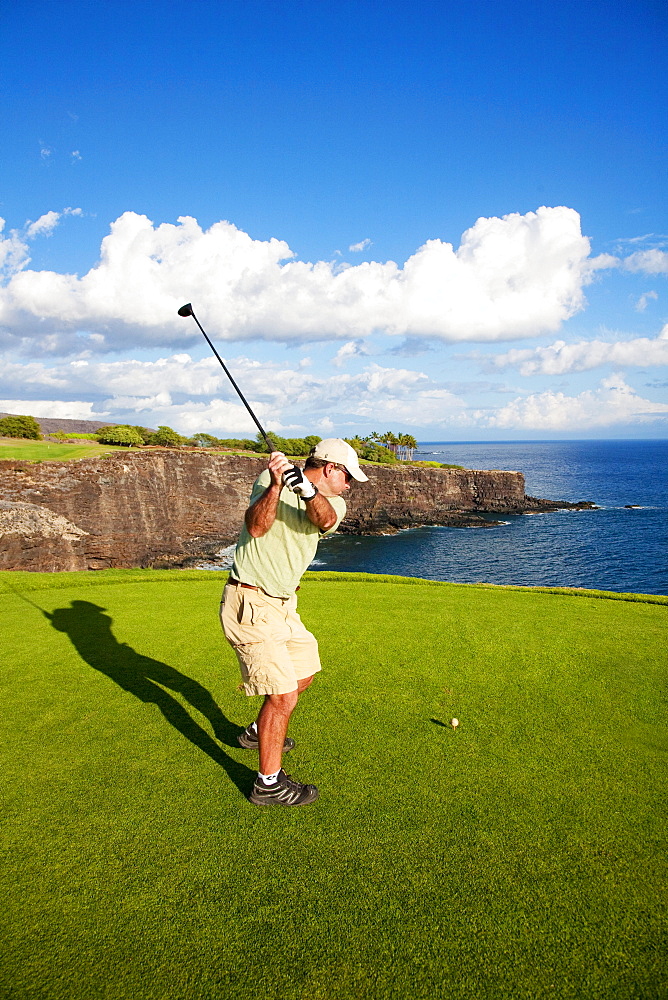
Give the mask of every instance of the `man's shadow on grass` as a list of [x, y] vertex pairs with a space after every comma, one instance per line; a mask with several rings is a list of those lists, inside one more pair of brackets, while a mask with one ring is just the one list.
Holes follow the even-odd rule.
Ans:
[[113, 619], [103, 612], [107, 610], [88, 601], [74, 600], [69, 607], [43, 613], [55, 629], [66, 634], [83, 660], [143, 702], [155, 704], [169, 723], [187, 739], [225, 769], [232, 782], [245, 794], [253, 780], [255, 772], [233, 760], [190, 715], [177, 699], [162, 688], [167, 688], [179, 694], [209, 721], [217, 740], [228, 746], [237, 746], [236, 736], [243, 730], [229, 721], [217, 705], [209, 691], [198, 682], [165, 663], [141, 654], [125, 643], [118, 642], [112, 632]]

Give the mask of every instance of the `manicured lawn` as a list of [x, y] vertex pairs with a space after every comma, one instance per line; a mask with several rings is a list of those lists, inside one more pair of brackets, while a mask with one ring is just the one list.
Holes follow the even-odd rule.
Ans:
[[[320, 786], [320, 800], [304, 809], [257, 809], [245, 800], [258, 759], [234, 741], [260, 703], [239, 695], [236, 660], [222, 638], [216, 616], [222, 575], [179, 571], [114, 571], [74, 574], [0, 573], [4, 763], [2, 772], [3, 946], [0, 995], [16, 1000], [393, 1000], [581, 998], [585, 1000], [659, 1000], [666, 996], [666, 685], [668, 608], [658, 599], [636, 602], [526, 590], [415, 582], [341, 574], [309, 574], [300, 593], [301, 616], [319, 637], [324, 669], [298, 708], [291, 730], [298, 747], [285, 759], [289, 774]], [[456, 733], [446, 723], [455, 715], [461, 722]]]
[[29, 441], [21, 439], [1, 438], [0, 443], [0, 460], [21, 460], [33, 462], [40, 461], [63, 461], [80, 458], [91, 458], [114, 451], [125, 450], [120, 448], [96, 443], [70, 444], [63, 444], [45, 441]]

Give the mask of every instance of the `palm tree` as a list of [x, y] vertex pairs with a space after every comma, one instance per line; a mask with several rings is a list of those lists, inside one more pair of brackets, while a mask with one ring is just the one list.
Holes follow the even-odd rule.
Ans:
[[380, 443], [396, 454], [399, 440], [395, 434], [391, 431], [386, 431], [379, 439]]
[[406, 434], [400, 434], [398, 438], [398, 457], [403, 460], [408, 461], [412, 461], [414, 452], [417, 447], [417, 441], [412, 435]]

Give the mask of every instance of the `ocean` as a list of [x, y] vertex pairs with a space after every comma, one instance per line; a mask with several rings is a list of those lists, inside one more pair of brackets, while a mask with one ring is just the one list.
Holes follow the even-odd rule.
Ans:
[[321, 542], [311, 569], [405, 575], [443, 581], [583, 588], [668, 595], [668, 440], [606, 441], [579, 441], [484, 443], [421, 442], [414, 458], [459, 464], [469, 468], [523, 471], [528, 495], [557, 500], [591, 500], [601, 506], [597, 511], [574, 511], [506, 516], [498, 527], [482, 528], [423, 527], [381, 537], [334, 536]]

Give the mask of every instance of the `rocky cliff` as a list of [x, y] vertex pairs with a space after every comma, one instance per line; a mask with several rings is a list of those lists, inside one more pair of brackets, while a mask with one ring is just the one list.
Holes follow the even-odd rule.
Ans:
[[[135, 452], [62, 463], [34, 463], [0, 460], [0, 568], [42, 571], [183, 565], [214, 555], [221, 548], [237, 540], [252, 483], [266, 464], [266, 458], [165, 449]], [[340, 529], [350, 533], [379, 533], [422, 524], [488, 526], [491, 522], [484, 515], [581, 505], [538, 500], [524, 495], [524, 476], [519, 472], [452, 470], [406, 466], [368, 467], [369, 484], [356, 484], [347, 498], [348, 514]]]

